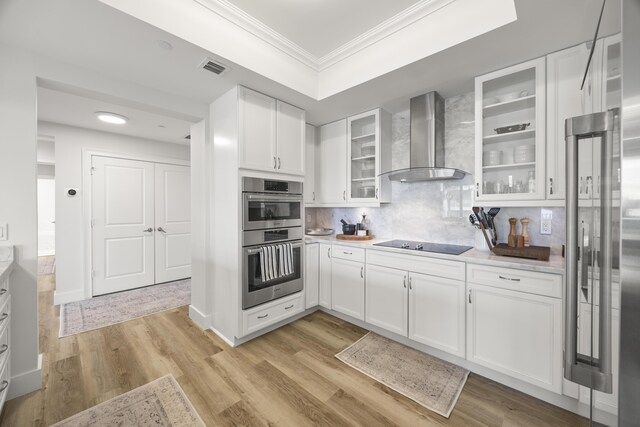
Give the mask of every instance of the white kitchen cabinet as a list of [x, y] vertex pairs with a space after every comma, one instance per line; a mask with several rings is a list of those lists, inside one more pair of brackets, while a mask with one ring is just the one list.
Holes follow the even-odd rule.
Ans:
[[467, 289], [467, 360], [548, 390], [561, 394], [562, 388], [562, 303], [561, 299], [470, 283]]
[[[613, 393], [610, 394], [594, 391], [595, 407], [617, 415], [619, 368], [620, 325], [620, 309], [612, 309], [612, 374], [613, 378], [612, 387]], [[579, 353], [589, 355], [591, 351], [591, 316], [592, 308], [590, 304], [580, 303], [578, 346]], [[596, 321], [593, 337], [593, 357], [598, 357], [599, 335], [599, 328]], [[588, 388], [584, 387], [580, 387], [580, 400], [584, 403], [588, 405], [590, 401], [590, 393]], [[595, 306], [595, 319], [599, 319], [599, 307]]]
[[268, 96], [244, 87], [238, 87], [239, 107], [239, 141], [240, 145], [239, 156], [239, 167], [248, 169], [299, 175], [304, 175], [305, 111], [298, 108]]
[[331, 253], [332, 249], [330, 244], [319, 244], [319, 284], [318, 282], [319, 290], [319, 305], [328, 309], [332, 309], [332, 270]]
[[277, 167], [276, 120], [277, 112], [276, 99], [244, 87], [238, 87], [239, 105], [239, 119], [240, 167], [249, 169], [269, 171], [275, 171]]
[[306, 298], [305, 301], [305, 308], [308, 309], [317, 306], [319, 302], [319, 244], [315, 243], [311, 244], [306, 244], [305, 249], [305, 255], [304, 286]]
[[407, 336], [408, 302], [408, 275], [406, 271], [373, 265], [366, 265], [366, 288], [365, 321], [400, 335]]
[[465, 354], [465, 281], [456, 280], [411, 272], [409, 276], [409, 324], [408, 337], [413, 340], [464, 358]]
[[315, 185], [316, 179], [315, 174], [316, 172], [315, 163], [317, 147], [319, 140], [317, 133], [317, 128], [310, 124], [306, 124], [305, 139], [305, 176], [303, 192], [304, 194], [304, 202], [306, 206], [314, 206], [316, 202], [316, 190]]
[[[518, 201], [545, 200], [544, 182], [545, 168], [545, 110], [546, 106], [545, 73], [545, 58], [543, 57], [484, 75], [475, 78], [475, 129], [476, 151], [476, 180], [475, 199], [481, 202]], [[496, 129], [516, 125], [527, 125], [523, 130], [499, 133]]]
[[360, 320], [365, 320], [365, 303], [364, 298], [365, 290], [364, 267], [364, 262], [353, 261], [332, 257], [331, 268], [331, 293], [332, 309]]
[[391, 182], [387, 179], [381, 179], [378, 175], [391, 169], [391, 119], [389, 113], [379, 108], [371, 111], [352, 116], [347, 119], [348, 142], [347, 147], [347, 202], [352, 205], [363, 206], [373, 205], [378, 207], [381, 202], [391, 202]]
[[277, 172], [297, 175], [305, 175], [305, 130], [306, 126], [305, 119], [305, 111], [301, 109], [278, 100], [276, 101], [277, 112], [276, 152], [277, 162]]
[[320, 127], [320, 143], [318, 147], [316, 161], [316, 181], [315, 183], [317, 204], [322, 205], [341, 206], [346, 205], [347, 197], [346, 179], [347, 175], [347, 121], [345, 119], [327, 124]]

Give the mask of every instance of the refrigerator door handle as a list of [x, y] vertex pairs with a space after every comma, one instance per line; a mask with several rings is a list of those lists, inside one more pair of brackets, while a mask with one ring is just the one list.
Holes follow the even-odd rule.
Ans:
[[[611, 299], [612, 235], [612, 153], [614, 112], [605, 112], [586, 115], [567, 119], [565, 125], [566, 153], [567, 168], [566, 221], [567, 235], [565, 305], [566, 321], [565, 320], [564, 377], [568, 380], [605, 393], [612, 393], [611, 341], [612, 323]], [[593, 256], [595, 249], [593, 242], [595, 225], [579, 221], [578, 200], [583, 183], [579, 176], [578, 164], [580, 139], [601, 138], [601, 171], [602, 177], [600, 185], [601, 204], [600, 211], [599, 261], [600, 273], [599, 348], [598, 359], [578, 353], [577, 343], [578, 329], [578, 286], [584, 291], [588, 291], [589, 258]], [[579, 257], [582, 263], [581, 278], [579, 285], [578, 265]], [[585, 239], [589, 235], [588, 245], [585, 245]], [[595, 266], [595, 260], [591, 263]]]

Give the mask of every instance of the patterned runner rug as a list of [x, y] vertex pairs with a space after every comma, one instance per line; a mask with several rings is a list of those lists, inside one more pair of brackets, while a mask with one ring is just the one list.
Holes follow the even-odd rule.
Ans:
[[205, 427], [204, 423], [187, 397], [173, 376], [170, 374], [81, 412], [54, 425], [56, 427], [113, 426], [135, 426], [139, 427], [158, 426]]
[[455, 365], [370, 332], [361, 339], [336, 355], [338, 359], [357, 370], [418, 403], [431, 411], [448, 418], [451, 413], [466, 382], [469, 371]]
[[91, 299], [61, 305], [60, 312], [60, 326], [59, 337], [64, 337], [112, 325], [166, 310], [189, 304], [191, 296], [191, 279], [185, 279], [177, 281], [106, 295], [95, 297]]

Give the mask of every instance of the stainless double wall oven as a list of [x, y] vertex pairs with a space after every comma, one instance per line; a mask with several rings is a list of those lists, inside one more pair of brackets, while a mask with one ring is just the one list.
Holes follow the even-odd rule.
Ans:
[[[249, 177], [243, 177], [242, 186], [243, 220], [243, 232], [242, 281], [243, 291], [242, 296], [243, 310], [303, 290], [303, 199], [301, 182], [273, 180]], [[292, 255], [292, 272], [270, 280], [263, 280], [262, 247], [275, 246], [290, 243]]]

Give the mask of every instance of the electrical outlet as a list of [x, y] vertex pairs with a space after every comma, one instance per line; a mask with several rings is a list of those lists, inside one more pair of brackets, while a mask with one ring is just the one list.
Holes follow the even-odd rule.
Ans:
[[547, 235], [552, 234], [552, 211], [548, 209], [541, 209], [540, 232], [540, 234]]

